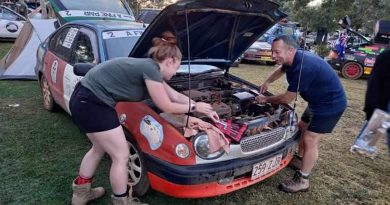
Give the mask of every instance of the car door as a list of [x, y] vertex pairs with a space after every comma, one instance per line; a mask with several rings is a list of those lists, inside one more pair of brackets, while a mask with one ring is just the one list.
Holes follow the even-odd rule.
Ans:
[[69, 101], [72, 94], [76, 85], [81, 79], [82, 77], [74, 74], [74, 65], [78, 63], [88, 63], [97, 64], [100, 62], [99, 58], [97, 38], [95, 32], [87, 28], [81, 27], [76, 38], [70, 57], [70, 61], [65, 67], [63, 78], [63, 95], [65, 107], [69, 113]]
[[48, 51], [44, 58], [44, 74], [49, 84], [50, 89], [55, 102], [65, 109], [66, 109], [63, 91], [63, 79], [65, 68], [69, 63], [71, 55], [72, 48], [74, 47], [74, 42], [79, 31], [79, 28], [74, 26], [70, 26], [62, 28], [54, 34], [51, 38], [49, 42]]

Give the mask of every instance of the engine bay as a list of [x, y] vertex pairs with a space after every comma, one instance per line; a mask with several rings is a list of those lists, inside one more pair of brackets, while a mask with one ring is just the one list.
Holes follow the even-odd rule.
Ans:
[[[170, 84], [174, 89], [189, 97], [196, 102], [203, 102], [211, 104], [213, 108], [217, 113], [222, 121], [230, 120], [237, 124], [245, 124], [247, 128], [244, 136], [248, 136], [257, 134], [261, 132], [272, 130], [275, 128], [288, 125], [288, 115], [291, 110], [285, 106], [281, 105], [266, 103], [268, 104], [260, 104], [254, 99], [258, 95], [258, 91], [242, 82], [237, 82], [229, 79], [222, 75], [221, 77], [198, 80], [192, 80], [190, 85], [186, 82], [174, 82]], [[193, 116], [208, 122], [211, 122], [203, 113], [192, 113]]]

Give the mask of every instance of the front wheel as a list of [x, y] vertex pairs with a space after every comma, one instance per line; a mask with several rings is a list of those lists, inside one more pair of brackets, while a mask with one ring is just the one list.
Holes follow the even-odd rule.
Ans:
[[129, 132], [125, 131], [126, 138], [128, 142], [129, 146], [129, 160], [128, 165], [129, 183], [133, 188], [133, 195], [136, 196], [142, 196], [146, 194], [150, 189], [150, 183], [148, 178], [145, 164], [144, 160], [143, 155], [140, 150], [133, 137]]
[[363, 69], [362, 65], [356, 62], [347, 62], [342, 68], [342, 74], [344, 78], [355, 80], [359, 78], [363, 75]]

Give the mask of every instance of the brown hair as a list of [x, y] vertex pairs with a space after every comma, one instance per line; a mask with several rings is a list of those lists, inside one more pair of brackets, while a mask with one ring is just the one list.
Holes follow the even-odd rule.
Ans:
[[181, 61], [182, 55], [182, 54], [180, 50], [177, 45], [177, 39], [171, 32], [167, 31], [163, 33], [161, 37], [154, 37], [152, 41], [153, 47], [149, 49], [148, 53], [148, 57], [149, 57], [158, 62], [162, 62], [164, 60], [168, 58], [176, 58]]

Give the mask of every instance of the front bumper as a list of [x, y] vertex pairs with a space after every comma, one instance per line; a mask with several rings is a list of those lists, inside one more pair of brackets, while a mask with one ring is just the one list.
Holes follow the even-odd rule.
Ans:
[[[187, 166], [180, 166], [163, 161], [150, 155], [145, 154], [145, 160], [148, 172], [148, 176], [153, 189], [171, 196], [181, 198], [198, 198], [215, 196], [235, 191], [259, 182], [275, 174], [285, 167], [292, 159], [294, 149], [297, 144], [299, 136], [296, 134], [294, 137], [269, 152], [238, 159], [207, 164]], [[258, 163], [278, 155], [282, 154], [282, 160], [279, 167], [275, 170], [259, 178], [251, 180], [253, 166]]]

